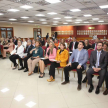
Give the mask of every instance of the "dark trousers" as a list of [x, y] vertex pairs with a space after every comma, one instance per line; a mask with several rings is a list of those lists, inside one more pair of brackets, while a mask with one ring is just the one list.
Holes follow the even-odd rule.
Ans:
[[80, 64], [76, 62], [74, 62], [74, 64], [73, 62], [71, 66], [67, 66], [64, 68], [65, 80], [65, 81], [69, 81], [69, 71], [75, 69], [77, 70], [78, 77], [78, 84], [82, 85], [81, 84], [82, 78], [82, 72], [84, 69], [83, 65], [82, 68], [78, 69], [77, 68], [77, 66]]
[[107, 71], [105, 79], [106, 83], [106, 87], [108, 90], [108, 73]]
[[[18, 55], [12, 55], [9, 57], [10, 61], [12, 61], [15, 67], [16, 63], [17, 65], [16, 60], [16, 59], [20, 59], [20, 56]], [[23, 68], [22, 60], [20, 60], [20, 66], [22, 66]]]
[[[20, 58], [19, 59], [20, 62], [24, 61], [24, 68], [28, 69], [28, 67], [27, 60], [31, 57], [29, 56], [25, 57], [24, 59]], [[23, 64], [22, 62], [22, 66], [23, 68]]]
[[[98, 72], [98, 73], [100, 77], [99, 79], [98, 86], [99, 87], [101, 87], [103, 82], [105, 78], [106, 73], [106, 69], [103, 69]], [[95, 73], [93, 69], [91, 68], [89, 68], [87, 72], [87, 74], [88, 84], [92, 85], [92, 74], [94, 74]]]
[[55, 68], [60, 67], [60, 63], [52, 62], [50, 67], [49, 74], [51, 77], [52, 75], [55, 80]]

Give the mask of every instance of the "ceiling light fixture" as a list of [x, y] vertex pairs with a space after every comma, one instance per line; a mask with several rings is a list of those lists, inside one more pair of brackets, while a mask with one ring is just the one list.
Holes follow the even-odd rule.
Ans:
[[62, 19], [60, 18], [52, 18], [57, 20], [58, 19]]
[[3, 92], [3, 93], [9, 91], [9, 89], [7, 88], [5, 88], [0, 91]]
[[30, 108], [34, 106], [35, 105], [37, 104], [31, 101], [30, 102], [25, 105], [29, 107], [30, 107]]
[[63, 18], [69, 19], [67, 18], [73, 18], [69, 16], [67, 16]]
[[31, 23], [35, 21], [27, 21]]
[[26, 16], [20, 18], [26, 19], [30, 17], [24, 17]]
[[14, 97], [15, 100], [20, 101], [25, 98], [24, 97], [23, 95], [18, 95], [15, 99]]
[[93, 16], [90, 14], [87, 14], [83, 16], [88, 17]]
[[71, 9], [70, 11], [74, 12], [78, 12], [82, 10], [78, 9]]
[[11, 19], [8, 20], [14, 21], [18, 19], [11, 18]]
[[62, 1], [58, 0], [45, 0], [46, 2], [53, 3], [58, 3]]
[[0, 15], [5, 15], [2, 13], [0, 13]]
[[88, 22], [83, 22], [86, 23], [90, 23]]
[[76, 21], [83, 21], [81, 19], [77, 19]]
[[40, 21], [46, 21], [46, 19], [40, 19]]
[[65, 20], [68, 22], [72, 22], [72, 20]]
[[26, 9], [30, 9], [34, 7], [27, 5], [22, 5], [24, 6], [20, 6], [20, 8]]
[[52, 15], [58, 14], [54, 12], [49, 12], [51, 13], [46, 13]]
[[77, 23], [81, 23], [79, 22], [74, 22]]
[[46, 16], [43, 14], [37, 14], [34, 16]]
[[69, 24], [67, 23], [62, 23], [65, 24]]
[[103, 21], [97, 21], [100, 22], [105, 22]]
[[92, 20], [99, 20], [99, 18], [92, 18]]
[[16, 9], [9, 9], [6, 11], [13, 12], [18, 12], [20, 10]]
[[101, 8], [108, 8], [108, 5], [101, 5], [103, 6], [98, 6]]

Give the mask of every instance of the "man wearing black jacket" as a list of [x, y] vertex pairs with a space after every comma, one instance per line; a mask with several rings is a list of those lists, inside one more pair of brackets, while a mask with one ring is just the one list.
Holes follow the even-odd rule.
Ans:
[[72, 50], [77, 49], [78, 45], [78, 42], [76, 41], [76, 37], [73, 37], [73, 42], [70, 42], [69, 49], [70, 51], [74, 51]]
[[15, 35], [14, 37], [14, 41], [13, 41], [16, 46], [17, 44], [17, 39]]
[[[27, 72], [28, 70], [27, 60], [32, 56], [30, 53], [31, 49], [32, 51], [33, 45], [31, 44], [31, 40], [28, 40], [27, 42], [27, 46], [25, 52], [26, 54], [27, 52], [27, 56], [25, 56], [22, 58], [20, 58], [24, 60], [24, 67], [22, 67], [18, 70], [23, 70], [25, 68], [24, 72]], [[19, 60], [20, 60], [20, 59], [19, 58]]]

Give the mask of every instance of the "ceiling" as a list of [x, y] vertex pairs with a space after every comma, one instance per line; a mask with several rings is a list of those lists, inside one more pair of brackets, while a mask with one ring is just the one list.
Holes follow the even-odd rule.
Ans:
[[[24, 24], [26, 23], [30, 24], [43, 25], [55, 26], [64, 25], [79, 25], [102, 24], [108, 24], [108, 8], [101, 9], [99, 6], [104, 5], [108, 5], [108, 0], [61, 0], [61, 2], [52, 4], [43, 0], [0, 0], [0, 13], [4, 14], [2, 15], [0, 15], [0, 22], [20, 23]], [[24, 5], [28, 5], [34, 7], [30, 9], [24, 9], [19, 7]], [[20, 11], [16, 12], [12, 12], [6, 11], [9, 9], [17, 9]], [[72, 9], [79, 9], [82, 11], [76, 12], [69, 11]], [[54, 12], [58, 14], [52, 15], [46, 14], [51, 12]], [[84, 17], [85, 14], [90, 14], [93, 16], [88, 17]], [[43, 14], [46, 16], [34, 16], [37, 14]], [[24, 19], [20, 18], [25, 16], [30, 18]], [[18, 19], [14, 21], [10, 21], [11, 18], [16, 19]], [[91, 18], [99, 18], [98, 20], [94, 20]], [[67, 16], [71, 17], [73, 18], [63, 18]], [[45, 19], [47, 21], [40, 21], [41, 19]], [[62, 18], [60, 19], [52, 19], [54, 18]], [[27, 22], [29, 21], [35, 21], [33, 22]], [[103, 22], [97, 22], [99, 21], [105, 21]], [[45, 22], [44, 23], [44, 24], [41, 23]], [[88, 21], [90, 23], [87, 23]], [[78, 21], [81, 20], [83, 21]], [[51, 0], [53, 1], [55, 0]], [[85, 21], [86, 23], [84, 23]], [[45, 23], [46, 22], [48, 23]], [[54, 24], [56, 25], [53, 25]]]

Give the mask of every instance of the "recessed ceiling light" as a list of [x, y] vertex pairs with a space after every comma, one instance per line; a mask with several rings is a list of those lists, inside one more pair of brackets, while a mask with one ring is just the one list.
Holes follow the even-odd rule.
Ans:
[[105, 22], [103, 21], [97, 21], [100, 22]]
[[92, 20], [99, 20], [99, 18], [92, 18]]
[[88, 17], [92, 16], [93, 15], [87, 14], [83, 16]]
[[60, 18], [52, 18], [55, 19], [62, 19]]
[[90, 23], [88, 22], [83, 22], [86, 23]]
[[0, 15], [5, 15], [2, 13], [0, 13]]
[[52, 25], [56, 25], [58, 24], [54, 24]]
[[81, 19], [77, 19], [76, 21], [83, 21]]
[[33, 21], [27, 21], [30, 22], [35, 22]]
[[13, 99], [16, 99], [14, 100], [20, 101], [25, 98], [22, 96], [24, 95], [19, 95]]
[[34, 16], [46, 16], [43, 14], [37, 14]]
[[3, 92], [3, 93], [9, 91], [9, 89], [7, 88], [5, 88], [0, 91]]
[[42, 24], [47, 24], [47, 22], [42, 22]]
[[57, 21], [53, 21], [53, 23], [60, 23]]
[[30, 102], [25, 105], [29, 107], [30, 107], [30, 108], [34, 106], [35, 105], [37, 104], [31, 101]]
[[14, 21], [18, 19], [12, 19], [14, 18], [8, 20]]
[[24, 6], [20, 6], [20, 8], [29, 9], [34, 8], [32, 6], [26, 5], [22, 5]]
[[18, 12], [20, 10], [16, 9], [9, 9], [6, 11], [14, 12]]
[[26, 16], [20, 18], [26, 19], [30, 17], [24, 17]]
[[62, 1], [59, 0], [44, 0], [50, 3], [58, 3]]
[[46, 13], [52, 15], [58, 14], [54, 12], [49, 12], [51, 13]]
[[78, 9], [71, 9], [70, 11], [74, 12], [78, 12], [82, 10]]
[[98, 6], [101, 8], [108, 8], [108, 5], [101, 5], [103, 6]]
[[46, 21], [46, 19], [40, 19], [40, 21]]
[[79, 22], [74, 22], [77, 23], [81, 23]]
[[69, 24], [67, 23], [62, 23], [65, 24]]
[[72, 20], [65, 20], [68, 22], [72, 22]]
[[63, 18], [69, 19], [67, 18], [73, 18], [69, 16], [67, 16]]

